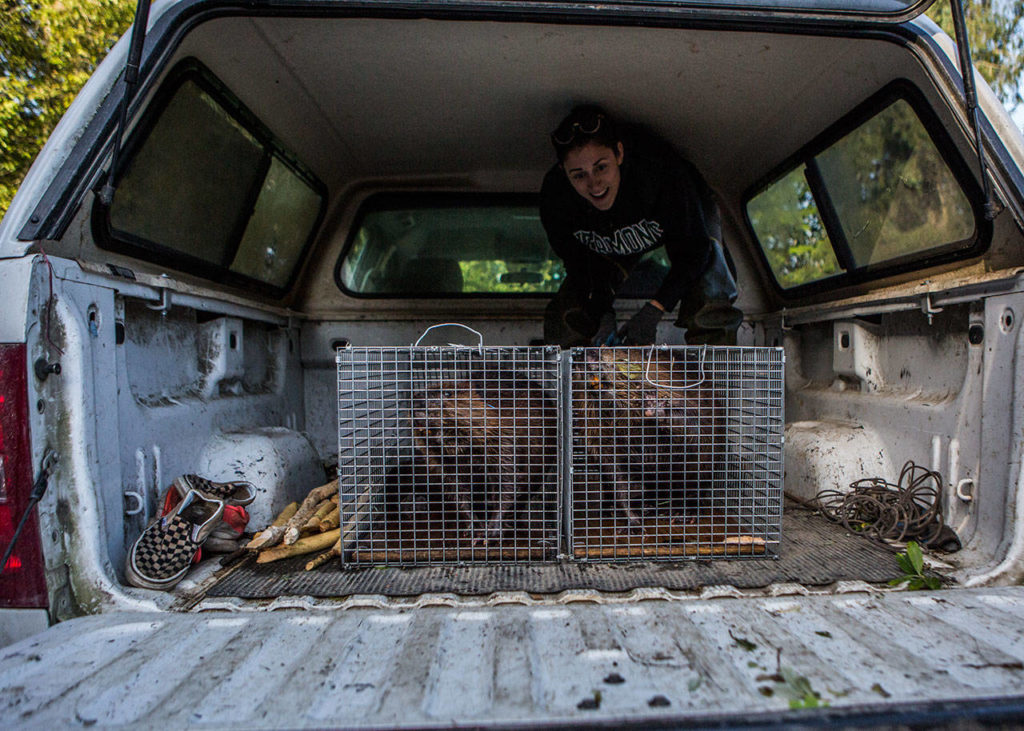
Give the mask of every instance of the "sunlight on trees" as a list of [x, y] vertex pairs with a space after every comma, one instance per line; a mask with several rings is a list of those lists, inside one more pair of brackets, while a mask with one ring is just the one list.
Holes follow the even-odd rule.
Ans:
[[[1024, 0], [965, 0], [965, 14], [971, 48], [973, 63], [1008, 109], [1013, 110], [1024, 101], [1021, 84], [1024, 73]], [[925, 14], [933, 20], [949, 35], [955, 38], [950, 3], [940, 1], [932, 5]]]
[[135, 3], [131, 0], [0, 0], [3, 4], [0, 26], [0, 215], [6, 210], [17, 188], [49, 134], [98, 63], [127, 29], [133, 18]]
[[[846, 246], [846, 261], [858, 269], [941, 247], [965, 245], [974, 233], [974, 219], [970, 203], [910, 105], [899, 99], [824, 150], [753, 198], [747, 209], [772, 271], [782, 287], [789, 288], [842, 273], [833, 247]], [[814, 164], [823, 186], [834, 212], [832, 232], [840, 241], [829, 240], [805, 171]]]

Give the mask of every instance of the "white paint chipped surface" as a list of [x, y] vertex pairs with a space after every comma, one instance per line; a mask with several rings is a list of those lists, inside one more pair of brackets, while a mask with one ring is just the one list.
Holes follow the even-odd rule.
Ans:
[[[72, 620], [0, 652], [0, 727], [82, 726], [147, 728], [214, 727], [272, 728], [449, 725], [558, 721], [603, 721], [665, 717], [707, 719], [720, 714], [789, 712], [787, 686], [771, 678], [779, 667], [805, 677], [832, 709], [883, 704], [1020, 697], [1024, 688], [1024, 593], [1020, 587], [931, 593], [726, 599], [603, 605], [576, 603], [567, 606], [429, 607], [406, 611], [372, 609], [344, 611], [293, 610], [224, 614], [116, 613]], [[667, 706], [650, 705], [658, 695], [669, 701]]]

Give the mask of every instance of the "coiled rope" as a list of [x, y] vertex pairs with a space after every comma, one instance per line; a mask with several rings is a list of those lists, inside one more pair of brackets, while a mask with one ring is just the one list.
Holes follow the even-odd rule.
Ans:
[[903, 467], [896, 485], [878, 477], [861, 479], [850, 484], [850, 492], [828, 489], [820, 491], [815, 497], [815, 507], [830, 520], [839, 523], [852, 532], [861, 533], [887, 543], [899, 543], [914, 540], [923, 545], [929, 545], [944, 531], [941, 507], [942, 479], [938, 473], [908, 461]]

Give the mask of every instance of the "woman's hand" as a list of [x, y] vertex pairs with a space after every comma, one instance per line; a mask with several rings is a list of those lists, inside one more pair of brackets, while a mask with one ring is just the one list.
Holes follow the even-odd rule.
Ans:
[[657, 335], [657, 326], [661, 319], [664, 311], [657, 302], [652, 300], [641, 308], [625, 325], [622, 331], [623, 345], [650, 345], [655, 342]]

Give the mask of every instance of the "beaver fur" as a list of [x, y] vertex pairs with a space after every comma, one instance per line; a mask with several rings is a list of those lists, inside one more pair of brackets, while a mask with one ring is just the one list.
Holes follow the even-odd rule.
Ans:
[[630, 348], [589, 348], [574, 373], [574, 418], [579, 446], [586, 452], [588, 466], [597, 470], [617, 509], [633, 527], [641, 523], [639, 512], [656, 505], [676, 511], [701, 502], [712, 466], [721, 456], [725, 434], [725, 409], [710, 379], [701, 377], [702, 370], [678, 351]]
[[438, 483], [444, 496], [454, 501], [466, 529], [479, 544], [499, 540], [515, 520], [515, 510], [529, 494], [543, 491], [546, 483], [552, 484], [557, 457], [557, 416], [555, 406], [537, 383], [511, 371], [489, 372], [485, 377], [443, 378], [431, 381], [413, 400], [412, 417], [414, 444], [426, 461], [428, 472]]

